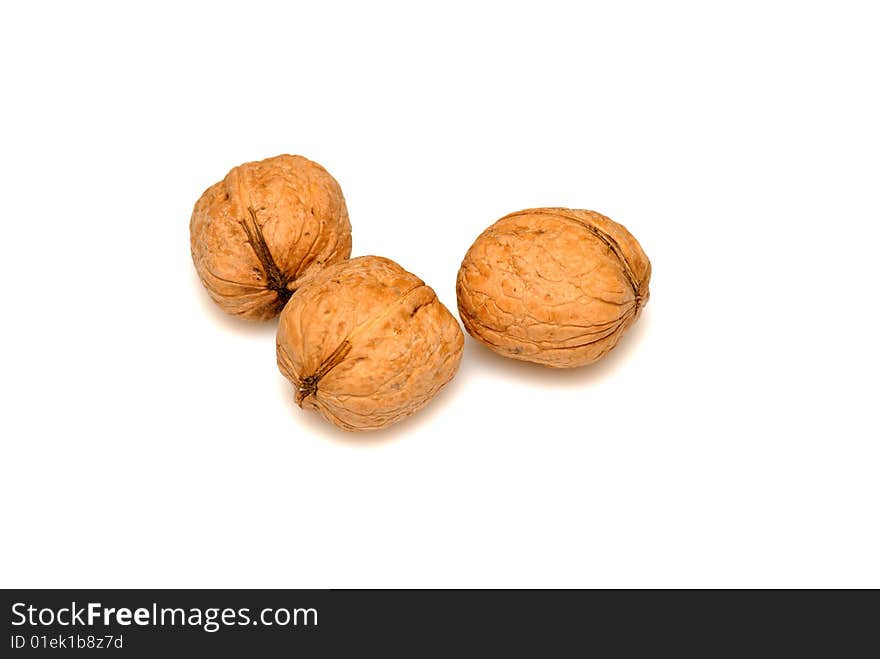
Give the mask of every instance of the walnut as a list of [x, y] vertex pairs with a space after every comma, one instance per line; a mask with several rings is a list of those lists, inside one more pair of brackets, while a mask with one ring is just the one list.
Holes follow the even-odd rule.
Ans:
[[255, 320], [267, 320], [276, 316], [304, 280], [325, 266], [347, 260], [351, 251], [351, 228], [343, 195], [337, 181], [321, 166], [301, 156], [280, 155], [262, 161], [246, 163], [232, 169], [224, 179], [206, 190], [195, 205], [190, 224], [192, 257], [199, 277], [214, 301], [227, 313]]
[[318, 410], [328, 421], [345, 430], [356, 431], [379, 429], [401, 420], [424, 406], [455, 374], [462, 355], [463, 335], [458, 323], [429, 286], [391, 260], [375, 256], [364, 256], [326, 268], [305, 283], [282, 311], [277, 332], [277, 361], [280, 371], [296, 387], [295, 400], [302, 408]]
[[635, 322], [649, 297], [650, 262], [637, 241], [623, 226], [596, 212], [561, 208], [539, 208], [512, 213], [497, 221], [478, 237], [465, 256], [457, 277], [458, 307], [464, 326], [471, 335], [499, 354], [552, 367], [563, 368], [585, 365], [601, 358], [614, 348], [624, 331]]

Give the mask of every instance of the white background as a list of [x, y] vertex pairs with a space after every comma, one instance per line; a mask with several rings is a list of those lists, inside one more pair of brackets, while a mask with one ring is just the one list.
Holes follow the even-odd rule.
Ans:
[[[5, 3], [0, 19], [3, 332], [0, 585], [8, 587], [723, 586], [880, 586], [877, 278], [880, 164], [877, 19], [870, 2], [572, 3], [324, 3], [56, 3]], [[225, 316], [212, 305], [193, 272], [188, 243], [189, 212], [201, 192], [236, 164], [285, 152], [303, 154], [325, 165], [343, 186], [353, 225], [354, 253], [390, 256], [426, 280], [453, 311], [455, 274], [464, 252], [482, 228], [510, 211], [547, 204], [595, 209], [627, 225], [654, 262], [650, 304], [616, 351], [598, 365], [560, 373], [499, 358], [468, 338], [459, 375], [427, 409], [381, 435], [347, 435], [292, 404], [292, 390], [274, 366], [274, 323], [254, 326]]]

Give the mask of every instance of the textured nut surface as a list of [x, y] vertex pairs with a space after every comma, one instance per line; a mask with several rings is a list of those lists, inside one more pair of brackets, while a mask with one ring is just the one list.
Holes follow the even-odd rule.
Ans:
[[321, 166], [301, 156], [280, 155], [266, 160], [246, 163], [232, 169], [224, 179], [206, 190], [195, 205], [190, 222], [191, 252], [198, 275], [214, 301], [227, 313], [255, 320], [267, 320], [277, 315], [302, 281], [324, 267], [347, 259], [351, 251], [351, 228], [343, 195], [336, 180]]
[[561, 208], [539, 208], [515, 212], [497, 221], [478, 237], [465, 256], [457, 277], [457, 297], [460, 316], [468, 332], [495, 352], [512, 358], [560, 368], [580, 366], [600, 359], [614, 347], [623, 333], [638, 317], [649, 296], [650, 262], [637, 241], [623, 226], [596, 212]]
[[421, 408], [454, 376], [460, 362], [463, 346], [463, 335], [457, 321], [424, 282], [391, 260], [374, 256], [364, 256], [327, 268], [305, 283], [281, 313], [277, 334], [277, 360], [280, 372], [296, 386], [296, 402], [303, 408], [316, 409], [328, 420], [339, 427], [350, 431], [379, 429], [400, 420]]

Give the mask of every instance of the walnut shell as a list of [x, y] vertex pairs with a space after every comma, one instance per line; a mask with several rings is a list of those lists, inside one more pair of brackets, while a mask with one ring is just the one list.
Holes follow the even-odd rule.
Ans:
[[637, 241], [623, 226], [596, 212], [561, 208], [537, 208], [512, 213], [497, 221], [478, 237], [465, 256], [457, 277], [457, 301], [462, 322], [471, 335], [499, 354], [516, 359], [559, 368], [575, 367], [595, 362], [614, 348], [623, 333], [638, 317], [649, 296], [650, 262]]
[[232, 169], [224, 179], [206, 190], [195, 205], [190, 224], [192, 257], [199, 277], [214, 301], [227, 313], [254, 320], [269, 320], [278, 314], [303, 280], [327, 265], [346, 260], [351, 253], [351, 228], [345, 203], [339, 184], [323, 167], [301, 156], [280, 155], [262, 161], [246, 163]]
[[424, 406], [455, 374], [462, 355], [463, 335], [458, 323], [429, 287], [420, 279], [389, 259], [365, 255], [325, 269], [303, 285], [281, 313], [277, 334], [277, 361], [280, 371], [296, 388], [295, 400], [302, 408], [318, 410], [326, 419], [342, 429], [356, 431], [379, 429], [401, 420]]

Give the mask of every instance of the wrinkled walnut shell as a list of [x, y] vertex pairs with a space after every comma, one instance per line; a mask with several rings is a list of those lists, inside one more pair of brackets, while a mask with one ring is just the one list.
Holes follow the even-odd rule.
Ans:
[[295, 400], [302, 408], [315, 409], [336, 426], [351, 431], [379, 429], [405, 418], [425, 405], [455, 374], [462, 355], [463, 335], [458, 323], [429, 287], [420, 279], [389, 259], [373, 256], [364, 256], [327, 268], [305, 283], [287, 305], [280, 316], [277, 334], [277, 361], [280, 371], [296, 388]]
[[558, 368], [575, 367], [595, 362], [614, 348], [624, 331], [635, 322], [649, 297], [650, 262], [637, 241], [623, 226], [596, 212], [561, 208], [538, 208], [513, 213], [499, 220], [482, 233], [467, 252], [457, 277], [457, 301], [462, 322], [471, 335], [501, 355]]
[[192, 257], [199, 277], [214, 301], [227, 313], [254, 320], [269, 320], [278, 314], [303, 280], [325, 266], [348, 259], [351, 251], [351, 228], [344, 199], [338, 183], [323, 167], [301, 156], [281, 155], [261, 161], [246, 163], [232, 169], [223, 180], [207, 189], [195, 205], [190, 224]]

